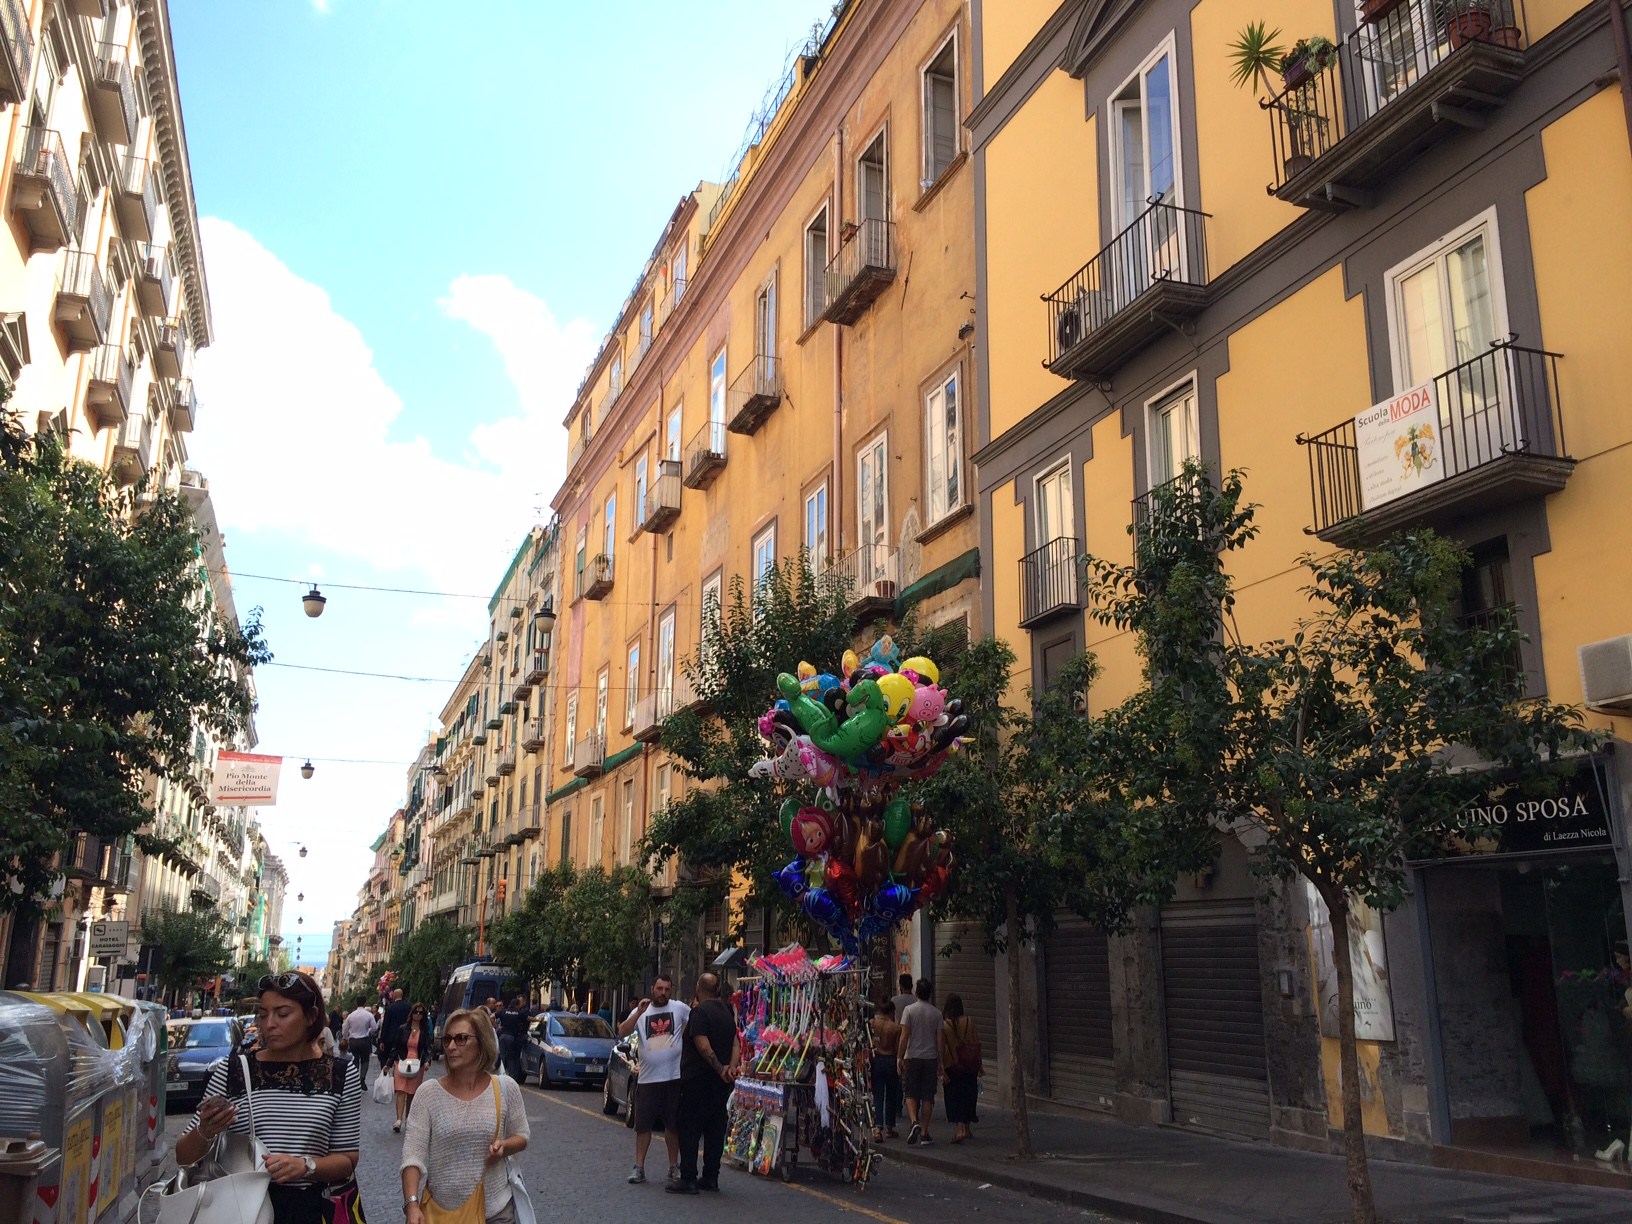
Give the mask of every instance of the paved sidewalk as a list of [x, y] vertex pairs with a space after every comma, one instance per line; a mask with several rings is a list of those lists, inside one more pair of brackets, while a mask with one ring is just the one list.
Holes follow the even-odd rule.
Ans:
[[[906, 1174], [903, 1162], [1149, 1224], [1339, 1224], [1350, 1219], [1342, 1158], [1301, 1152], [1261, 1143], [1238, 1142], [1166, 1127], [1125, 1125], [1109, 1119], [1031, 1113], [1034, 1163], [1014, 1162], [1013, 1123], [1009, 1111], [983, 1106], [975, 1140], [951, 1145], [951, 1125], [937, 1121], [934, 1147], [907, 1147], [905, 1137], [885, 1143], [883, 1177]], [[1632, 1219], [1632, 1192], [1443, 1170], [1431, 1167], [1373, 1160], [1371, 1167], [1380, 1216], [1397, 1224], [1623, 1224]]]

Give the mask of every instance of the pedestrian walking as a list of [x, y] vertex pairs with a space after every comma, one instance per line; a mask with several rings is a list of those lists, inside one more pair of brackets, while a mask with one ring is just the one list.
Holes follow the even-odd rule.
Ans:
[[356, 1064], [359, 1082], [366, 1082], [377, 1024], [372, 1011], [360, 1003], [343, 1021], [339, 1035], [345, 1042], [347, 1052]]
[[432, 1043], [430, 1021], [425, 1004], [412, 1004], [408, 1017], [390, 1040], [388, 1052], [391, 1059], [396, 1112], [393, 1130], [399, 1132], [410, 1112], [414, 1096], [424, 1080]]
[[443, 1029], [445, 1075], [421, 1085], [404, 1134], [401, 1180], [407, 1224], [426, 1224], [427, 1203], [440, 1215], [484, 1220], [492, 1224], [515, 1224], [516, 1218], [504, 1160], [526, 1149], [530, 1132], [522, 1089], [516, 1080], [495, 1074], [499, 1045], [486, 1009], [461, 1009], [447, 1016]]
[[895, 1018], [894, 1001], [887, 1000], [877, 1005], [876, 1013], [869, 1023], [871, 1052], [870, 1075], [874, 1106], [874, 1122], [873, 1137], [875, 1141], [898, 1137], [896, 1124], [901, 1104], [901, 1083], [898, 1061], [899, 1044], [902, 1028]]
[[946, 1118], [956, 1127], [952, 1143], [958, 1144], [972, 1137], [971, 1124], [977, 1121], [979, 1078], [983, 1073], [982, 1051], [978, 1032], [972, 1019], [965, 1014], [962, 997], [954, 992], [946, 997], [943, 1020], [938, 1037], [938, 1050], [945, 1086]]
[[891, 998], [894, 1010], [894, 1017], [897, 1023], [901, 1023], [904, 1017], [906, 1009], [916, 1001], [914, 990], [914, 981], [910, 973], [901, 973], [898, 979], [898, 993]]
[[911, 1145], [934, 1143], [929, 1131], [932, 1118], [939, 1069], [939, 1035], [943, 1019], [941, 1012], [932, 1004], [933, 982], [926, 978], [916, 982], [914, 1002], [906, 1008], [901, 1020], [903, 1031], [898, 1045], [903, 1060], [901, 1071], [907, 1114], [911, 1124], [907, 1142]]
[[391, 993], [382, 1015], [378, 1043], [382, 1059], [382, 1069], [386, 1069], [384, 1059], [390, 1056], [387, 1052], [395, 1048], [397, 1035], [408, 1019], [411, 1009], [410, 1003], [406, 1001], [401, 988], [396, 988]]
[[508, 1007], [501, 1008], [496, 1017], [496, 1025], [501, 1063], [504, 1073], [519, 1083], [526, 1079], [522, 1055], [525, 1048], [529, 1020], [525, 996], [516, 995]]
[[264, 1165], [271, 1178], [270, 1196], [276, 1224], [330, 1224], [335, 1207], [326, 1195], [353, 1177], [360, 1149], [362, 1083], [360, 1070], [349, 1059], [314, 1055], [314, 1045], [325, 1026], [321, 986], [307, 973], [288, 972], [261, 978], [256, 1016], [260, 1034], [257, 1049], [248, 1058], [249, 1078], [245, 1083], [244, 1061], [229, 1057], [212, 1073], [194, 1118], [176, 1144], [177, 1163], [192, 1166], [204, 1158], [227, 1130], [249, 1138], [253, 1113], [253, 1135], [268, 1150]]
[[[741, 1045], [731, 1007], [719, 998], [720, 984], [717, 974], [705, 972], [696, 980], [696, 1001], [686, 1024], [681, 1052], [678, 1128], [680, 1132], [679, 1179], [664, 1186], [667, 1192], [687, 1194], [719, 1190], [718, 1179], [728, 1121], [728, 1102], [741, 1066]], [[699, 1177], [698, 1144], [702, 1143], [702, 1165]]]
[[662, 1126], [668, 1157], [668, 1182], [675, 1182], [680, 1178], [679, 1158], [680, 1144], [679, 1121], [682, 1039], [692, 1010], [687, 1005], [672, 998], [672, 980], [666, 973], [654, 977], [651, 996], [640, 1000], [617, 1030], [620, 1038], [636, 1032], [639, 1052], [639, 1075], [630, 1106], [635, 1133], [635, 1163], [627, 1181], [634, 1185], [645, 1181], [645, 1162], [654, 1128]]

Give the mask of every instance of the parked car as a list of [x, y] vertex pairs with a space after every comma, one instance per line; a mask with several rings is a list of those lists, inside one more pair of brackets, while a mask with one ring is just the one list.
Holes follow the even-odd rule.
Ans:
[[[639, 1050], [638, 1035], [632, 1034], [614, 1043], [603, 1082], [603, 1113], [614, 1116], [623, 1109], [626, 1127], [632, 1128], [634, 1124], [632, 1104], [639, 1078]], [[657, 1127], [661, 1129], [660, 1119]]]
[[244, 1037], [243, 1025], [231, 1016], [172, 1020], [167, 1025], [169, 1049], [166, 1077], [167, 1102], [195, 1108], [215, 1067], [237, 1052]]
[[539, 1017], [529, 1030], [527, 1044], [523, 1052], [523, 1079], [536, 1074], [541, 1084], [566, 1083], [596, 1084], [604, 1079], [616, 1040], [612, 1027], [600, 1016], [581, 1013], [551, 1012]]

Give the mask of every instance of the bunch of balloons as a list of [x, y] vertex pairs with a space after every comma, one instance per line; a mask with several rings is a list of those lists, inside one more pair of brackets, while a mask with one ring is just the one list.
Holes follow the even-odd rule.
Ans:
[[817, 790], [809, 803], [790, 797], [780, 811], [782, 828], [797, 856], [776, 874], [779, 887], [850, 952], [863, 940], [900, 922], [946, 889], [955, 860], [946, 831], [937, 830], [933, 816], [898, 792], [907, 781], [932, 776], [960, 746], [968, 723], [960, 702], [941, 689], [939, 667], [921, 655], [902, 661], [890, 635], [884, 635], [863, 658], [847, 650], [839, 674], [818, 672], [808, 661], [778, 677], [779, 699], [757, 722], [770, 754], [751, 768], [750, 775], [812, 782]]

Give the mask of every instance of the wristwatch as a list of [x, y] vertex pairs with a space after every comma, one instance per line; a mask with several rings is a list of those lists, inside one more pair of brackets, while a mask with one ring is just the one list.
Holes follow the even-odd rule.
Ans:
[[303, 1157], [306, 1177], [309, 1179], [314, 1179], [317, 1171], [317, 1163], [315, 1159], [309, 1156]]
[[404, 1201], [403, 1209], [405, 1213], [411, 1205], [418, 1204], [422, 1201], [420, 1194], [416, 1193], [407, 1197]]

